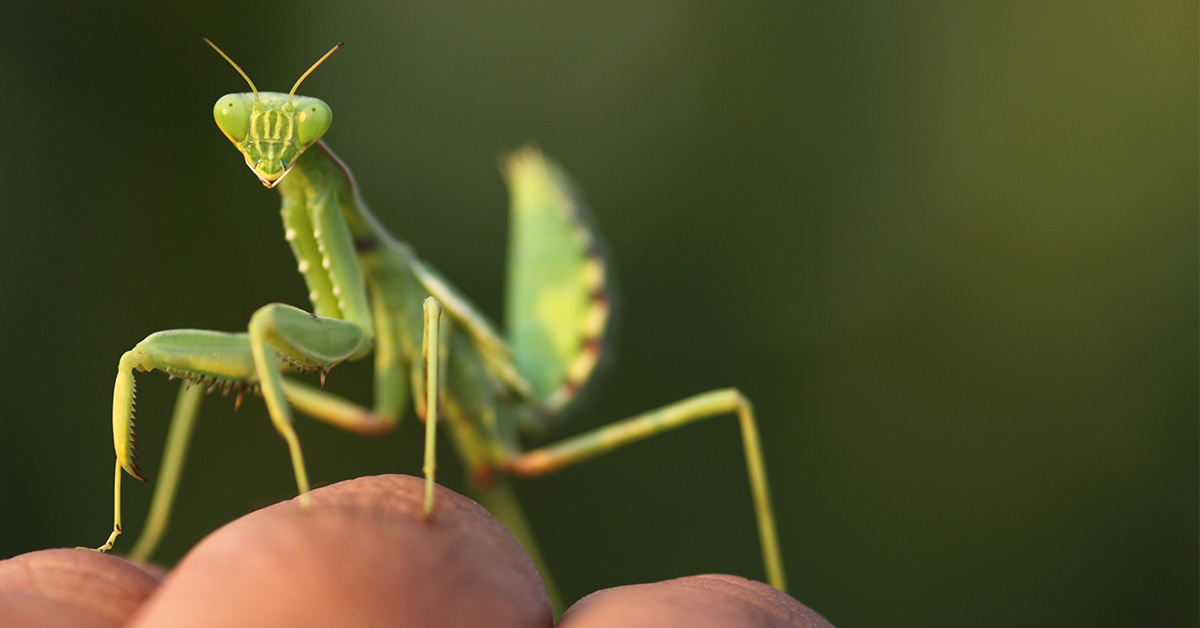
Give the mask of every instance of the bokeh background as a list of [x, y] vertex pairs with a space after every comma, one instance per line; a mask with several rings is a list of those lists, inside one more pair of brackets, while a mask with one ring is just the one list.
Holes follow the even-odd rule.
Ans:
[[[270, 301], [307, 303], [279, 224], [277, 195], [262, 188], [211, 122], [212, 102], [245, 84], [200, 38], [212, 37], [266, 90], [284, 90], [334, 42], [347, 45], [309, 78], [301, 92], [328, 100], [336, 116], [327, 142], [350, 164], [380, 218], [498, 320], [502, 310], [507, 201], [496, 163], [503, 153], [531, 140], [565, 164], [586, 192], [616, 263], [621, 301], [617, 359], [598, 391], [553, 437], [575, 433], [711, 388], [737, 384], [758, 406], [793, 593], [839, 626], [1196, 626], [1198, 610], [1198, 203], [1197, 8], [1194, 2], [785, 3], [603, 2], [428, 3], [210, 2], [7, 3], [0, 11], [0, 170], [5, 178], [0, 213], [0, 557], [45, 547], [100, 544], [111, 526], [111, 382], [119, 355], [152, 331], [182, 327], [242, 330], [254, 308]], [[724, 418], [679, 431], [517, 487], [565, 595], [572, 600], [600, 587], [715, 571], [763, 577], [735, 421]], [[206, 533], [245, 512], [295, 494], [286, 452], [257, 400], [236, 413], [218, 397], [205, 406], [163, 560], [173, 562]], [[382, 472], [419, 473], [420, 430], [411, 418], [387, 438], [361, 439], [306, 420], [299, 427], [315, 484]], [[175, 388], [157, 373], [140, 378], [139, 435], [146, 469], [154, 475]], [[331, 388], [366, 401], [370, 366], [349, 365], [331, 374]], [[140, 527], [151, 487], [126, 482], [127, 548]], [[442, 479], [461, 488], [461, 475], [446, 449]]]

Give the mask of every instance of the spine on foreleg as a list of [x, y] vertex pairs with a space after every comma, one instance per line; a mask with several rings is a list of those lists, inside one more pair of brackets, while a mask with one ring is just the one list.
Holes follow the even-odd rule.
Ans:
[[125, 471], [140, 480], [146, 481], [137, 464], [135, 420], [136, 404], [136, 385], [133, 373], [134, 366], [137, 361], [136, 350], [132, 350], [124, 354], [120, 362], [114, 390], [113, 407], [113, 430], [114, 446], [118, 462]]

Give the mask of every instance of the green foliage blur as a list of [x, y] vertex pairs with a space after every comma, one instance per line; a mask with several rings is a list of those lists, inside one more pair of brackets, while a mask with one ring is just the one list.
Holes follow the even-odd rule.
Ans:
[[[111, 523], [111, 390], [119, 355], [153, 331], [171, 328], [243, 329], [255, 308], [270, 301], [308, 304], [279, 226], [277, 195], [262, 188], [212, 122], [211, 106], [221, 94], [247, 89], [235, 72], [200, 40], [210, 36], [265, 90], [284, 90], [334, 42], [347, 43], [300, 89], [334, 108], [328, 143], [351, 166], [376, 214], [497, 320], [502, 309], [507, 197], [496, 167], [504, 152], [533, 141], [571, 170], [589, 199], [616, 264], [621, 309], [616, 361], [589, 403], [547, 438], [572, 434], [712, 388], [736, 384], [757, 404], [793, 594], [841, 626], [1197, 626], [1198, 617], [1198, 192], [1197, 7], [1195, 2], [787, 3], [645, 2], [256, 3], [8, 3], [0, 11], [0, 171], [4, 178], [0, 218], [0, 558], [45, 547], [101, 544]], [[565, 595], [572, 600], [600, 587], [713, 571], [763, 577], [735, 421], [722, 419], [679, 431], [517, 487]], [[247, 511], [295, 495], [286, 451], [256, 399], [236, 413], [216, 395], [205, 405], [162, 559], [172, 563], [203, 535]], [[365, 440], [304, 419], [298, 423], [314, 484], [385, 472], [420, 473], [420, 431], [411, 417], [389, 436]], [[153, 373], [139, 378], [139, 437], [143, 466], [153, 479], [176, 386]], [[152, 487], [127, 479], [124, 549], [136, 538]], [[330, 388], [360, 400], [370, 399], [368, 364], [334, 370]], [[443, 482], [461, 489], [461, 472], [443, 448]]]

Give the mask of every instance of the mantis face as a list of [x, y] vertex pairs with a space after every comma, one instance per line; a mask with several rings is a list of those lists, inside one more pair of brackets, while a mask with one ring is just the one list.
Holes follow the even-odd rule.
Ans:
[[204, 41], [233, 66], [249, 85], [253, 92], [228, 94], [220, 98], [214, 106], [214, 118], [219, 128], [243, 155], [249, 167], [267, 188], [272, 188], [289, 172], [301, 154], [327, 131], [331, 123], [332, 113], [328, 105], [319, 99], [295, 95], [297, 88], [310, 73], [343, 44], [337, 44], [308, 69], [297, 81], [289, 93], [259, 92], [247, 74], [212, 42], [205, 37]]
[[315, 98], [269, 92], [228, 94], [220, 98], [214, 106], [214, 118], [219, 128], [244, 156], [247, 165], [267, 188], [274, 187], [290, 170], [299, 156], [328, 130], [332, 120], [332, 113], [327, 103]]

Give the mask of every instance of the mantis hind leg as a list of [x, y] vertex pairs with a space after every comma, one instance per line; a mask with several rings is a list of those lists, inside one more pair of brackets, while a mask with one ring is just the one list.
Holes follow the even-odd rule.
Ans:
[[646, 413], [614, 423], [551, 445], [527, 452], [506, 461], [505, 469], [517, 476], [538, 476], [577, 463], [648, 437], [698, 420], [731, 413], [736, 414], [740, 425], [768, 584], [786, 592], [786, 579], [782, 562], [765, 466], [755, 418], [750, 402], [736, 389], [721, 389], [700, 394]]

